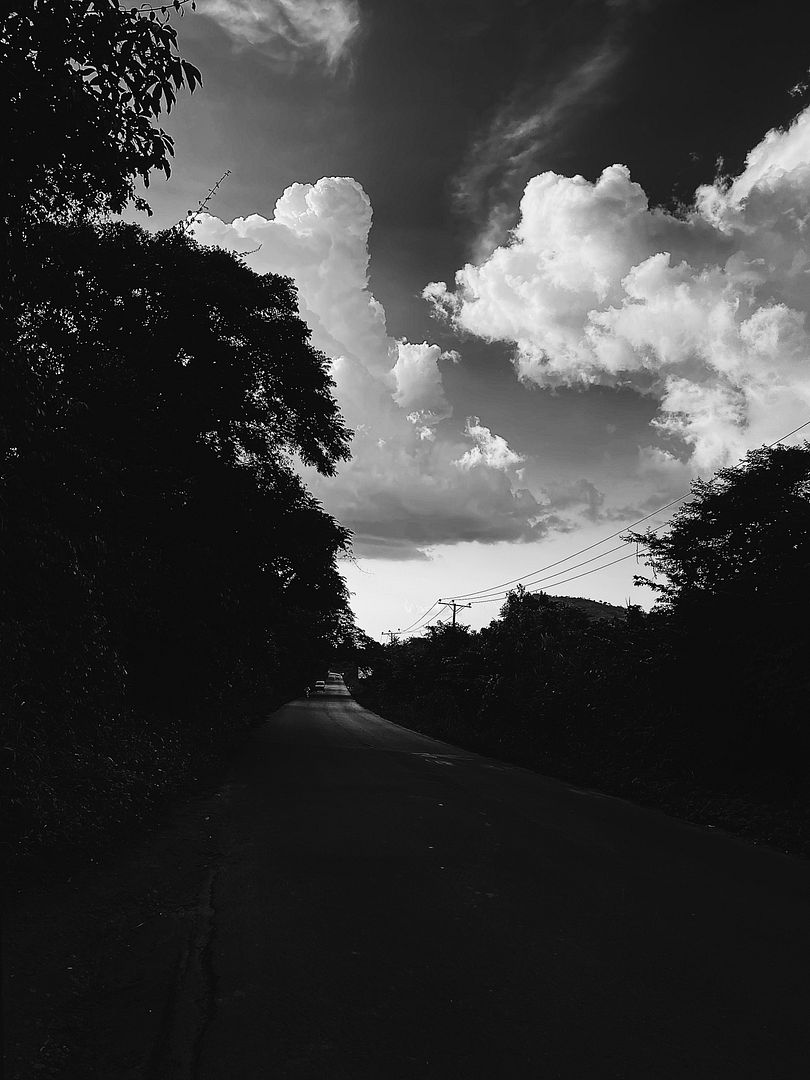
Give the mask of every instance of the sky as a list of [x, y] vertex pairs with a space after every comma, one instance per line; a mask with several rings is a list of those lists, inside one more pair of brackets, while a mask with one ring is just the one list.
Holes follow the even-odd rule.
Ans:
[[354, 558], [342, 563], [359, 625], [373, 636], [416, 623], [435, 600], [494, 588], [458, 617], [476, 628], [497, 616], [502, 583], [556, 564], [530, 579], [552, 592], [649, 607], [654, 596], [632, 582], [646, 567], [614, 534], [689, 490], [690, 483], [810, 419], [810, 88], [810, 4], [789, 0], [432, 0], [197, 0], [197, 11], [175, 19], [182, 53], [202, 70], [204, 86], [180, 102], [165, 124], [177, 144], [172, 178], [148, 189], [156, 229], [179, 221], [228, 172], [194, 231], [198, 241], [239, 250], [256, 271], [291, 275], [315, 346], [329, 356], [336, 395], [353, 436], [353, 459], [329, 479], [305, 473], [312, 492], [354, 535]]

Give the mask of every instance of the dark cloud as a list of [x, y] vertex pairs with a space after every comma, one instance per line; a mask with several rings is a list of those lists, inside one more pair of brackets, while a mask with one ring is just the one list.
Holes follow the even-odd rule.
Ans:
[[479, 471], [477, 477], [470, 474], [459, 475], [457, 483], [451, 476], [446, 483], [426, 485], [420, 493], [419, 513], [414, 513], [414, 500], [417, 494], [413, 487], [400, 491], [395, 483], [375, 491], [364, 491], [362, 505], [343, 507], [342, 522], [354, 532], [354, 553], [368, 557], [399, 559], [425, 557], [425, 549], [438, 546], [466, 542], [493, 544], [505, 541], [527, 543], [544, 538], [552, 529], [558, 531], [564, 524], [557, 514], [545, 512], [528, 490], [512, 491], [506, 477], [496, 479]]
[[606, 516], [604, 512], [605, 495], [589, 480], [582, 478], [572, 482], [546, 485], [544, 491], [548, 498], [550, 506], [558, 510], [565, 510], [575, 508], [582, 508], [583, 516], [593, 522], [600, 520]]

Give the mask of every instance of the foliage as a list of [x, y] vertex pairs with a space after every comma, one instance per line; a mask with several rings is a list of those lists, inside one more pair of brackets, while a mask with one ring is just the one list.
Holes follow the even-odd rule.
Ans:
[[290, 280], [253, 274], [236, 256], [198, 246], [182, 227], [152, 236], [135, 226], [108, 223], [156, 169], [169, 175], [173, 144], [158, 122], [184, 87], [193, 92], [201, 73], [180, 55], [171, 15], [182, 14], [188, 0], [161, 7], [125, 7], [120, 0], [26, 0], [0, 15], [0, 52], [8, 95], [3, 183], [4, 246], [0, 287], [0, 551], [0, 646], [5, 662], [0, 690], [7, 842], [29, 850], [51, 839], [81, 843], [137, 810], [185, 775], [190, 762], [213, 751], [248, 711], [266, 707], [303, 687], [353, 623], [336, 561], [350, 537], [305, 490], [295, 464], [302, 461], [329, 476], [348, 455], [348, 436], [333, 397], [326, 358], [311, 348]]
[[810, 643], [806, 617], [810, 596], [810, 443], [796, 446], [763, 447], [749, 452], [738, 466], [721, 470], [709, 481], [695, 481], [692, 500], [678, 512], [667, 535], [634, 534], [629, 538], [647, 545], [649, 565], [663, 580], [643, 581], [658, 593], [658, 609], [667, 614], [679, 666], [689, 673], [689, 687], [700, 687], [699, 707], [692, 704], [693, 741], [703, 755], [729, 768], [790, 774], [804, 767], [810, 739], [806, 716], [810, 677], [804, 657]]
[[[543, 593], [530, 593], [520, 588], [508, 595], [498, 618], [477, 633], [461, 626], [440, 628], [427, 639], [417, 638], [387, 646], [376, 664], [369, 688], [390, 711], [392, 703], [405, 723], [427, 724], [433, 733], [477, 748], [547, 767], [550, 760], [576, 769], [578, 757], [605, 752], [604, 743], [597, 749], [596, 740], [606, 733], [597, 726], [601, 712], [608, 709], [618, 732], [638, 724], [632, 681], [626, 670], [628, 655], [648, 658], [647, 617], [636, 613], [633, 619], [589, 620], [582, 612]], [[617, 663], [626, 668], [620, 680], [613, 672]], [[641, 665], [638, 674], [647, 674]]]
[[358, 692], [363, 703], [422, 731], [558, 775], [625, 794], [638, 794], [688, 814], [696, 811], [685, 796], [672, 796], [673, 790], [703, 792], [701, 806], [716, 799], [744, 807], [776, 802], [792, 817], [788, 832], [799, 845], [796, 821], [810, 821], [806, 789], [810, 744], [807, 707], [810, 690], [807, 570], [810, 563], [810, 445], [753, 450], [739, 468], [722, 470], [712, 481], [695, 483], [693, 501], [679, 512], [667, 537], [652, 533], [630, 536], [648, 545], [659, 603], [651, 614], [630, 608], [625, 619], [591, 620], [547, 595], [516, 590], [509, 595], [497, 619], [479, 632], [451, 628], [386, 646]]
[[192, 91], [201, 80], [199, 70], [178, 54], [176, 30], [168, 19], [170, 10], [183, 11], [181, 3], [168, 5], [166, 14], [124, 6], [120, 0], [22, 0], [0, 17], [0, 63], [9, 92], [5, 121], [3, 213], [7, 227], [52, 216], [122, 209], [134, 193], [135, 177], [148, 185], [150, 172], [160, 170], [169, 176], [173, 141], [156, 123], [162, 111], [169, 112], [183, 86]]
[[257, 275], [230, 253], [201, 247], [178, 230], [152, 235], [133, 225], [77, 223], [42, 227], [39, 262], [20, 275], [12, 338], [3, 344], [1, 428], [4, 452], [1, 486], [4, 571], [0, 584], [0, 647], [15, 666], [3, 694], [6, 751], [18, 777], [15, 806], [21, 814], [20, 776], [40, 777], [44, 817], [52, 816], [71, 784], [120, 785], [122, 776], [178, 767], [191, 748], [206, 743], [249, 695], [290, 692], [307, 681], [315, 658], [333, 646], [348, 619], [346, 592], [335, 558], [348, 545], [348, 534], [309, 496], [292, 464], [295, 457], [329, 475], [348, 454], [348, 436], [332, 395], [326, 358], [311, 348], [289, 279]]
[[692, 485], [692, 499], [680, 509], [666, 535], [650, 532], [630, 534], [631, 541], [642, 543], [648, 550], [647, 560], [654, 572], [665, 580], [636, 579], [658, 593], [660, 607], [679, 615], [744, 611], [754, 604], [763, 616], [769, 609], [783, 619], [807, 608], [810, 590], [810, 443], [799, 446], [765, 447], [751, 451], [737, 467], [722, 469], [709, 481], [697, 480]]

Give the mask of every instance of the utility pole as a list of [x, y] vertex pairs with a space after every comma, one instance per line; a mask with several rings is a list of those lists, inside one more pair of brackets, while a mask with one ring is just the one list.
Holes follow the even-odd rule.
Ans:
[[464, 608], [471, 608], [471, 603], [460, 603], [453, 600], [440, 600], [439, 602], [452, 607], [452, 626], [456, 627], [456, 615], [457, 609]]
[[389, 635], [389, 644], [392, 644], [397, 637], [399, 631], [392, 631], [388, 630], [390, 631], [385, 631], [381, 632], [383, 636]]

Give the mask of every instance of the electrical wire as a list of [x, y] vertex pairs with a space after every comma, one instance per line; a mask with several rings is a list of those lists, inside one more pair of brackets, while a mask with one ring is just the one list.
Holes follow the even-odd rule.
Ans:
[[[562, 575], [569, 575], [571, 571], [621, 549], [625, 544], [617, 545], [590, 558], [549, 575], [538, 578], [537, 575], [568, 562], [574, 558], [598, 547], [689, 498], [692, 494], [691, 490], [596, 542], [580, 549], [570, 555], [495, 586], [449, 597], [448, 600], [469, 600], [471, 606], [495, 602], [503, 602], [508, 594], [507, 587], [514, 584], [526, 582], [528, 592], [544, 591], [602, 570], [631, 558], [646, 554], [648, 550], [631, 552], [619, 558], [577, 574], [565, 577], [557, 581], [548, 580]], [[398, 636], [412, 636], [427, 630], [450, 604], [438, 598], [431, 606], [408, 627], [398, 632]], [[809, 419], [766, 446], [771, 449], [810, 425]], [[669, 518], [649, 531], [656, 532], [670, 525], [673, 519]], [[437, 605], [442, 605], [427, 621], [423, 621]], [[745, 463], [741, 461], [733, 469], [741, 466]]]
[[[525, 591], [533, 593], [556, 587], [565, 583], [597, 572], [608, 567], [632, 558], [645, 554], [649, 549], [639, 552], [631, 552], [607, 563], [568, 577], [564, 577], [560, 580], [537, 585]], [[476, 605], [502, 601], [506, 599], [509, 594], [508, 592], [496, 596], [470, 601], [471, 605]], [[564, 575], [568, 571], [561, 571]]]
[[[567, 574], [580, 567], [620, 550], [624, 550], [627, 542], [623, 542], [597, 554], [554, 573], [545, 575], [537, 579], [535, 575], [541, 571], [535, 571], [533, 575], [529, 575], [524, 579], [519, 579], [526, 587], [535, 586], [549, 578], [557, 577], [561, 574]], [[495, 588], [490, 590], [482, 590], [477, 594], [467, 594], [473, 597], [473, 601], [480, 602], [487, 592], [494, 592]], [[672, 519], [668, 519], [648, 531], [657, 532], [671, 524]], [[569, 561], [567, 558], [548, 565], [553, 566]], [[498, 593], [504, 595], [502, 588]], [[530, 588], [529, 591], [535, 591]], [[573, 557], [569, 555], [569, 559]], [[582, 551], [590, 549], [587, 548]]]
[[421, 633], [430, 627], [430, 626], [442, 613], [442, 609], [450, 605], [442, 604], [442, 607], [425, 623], [421, 626], [409, 631], [403, 631], [401, 635], [397, 636], [413, 636]]
[[406, 628], [397, 631], [398, 635], [400, 633], [404, 634], [412, 631], [433, 609], [440, 601], [438, 597], [423, 614], [416, 619]]
[[[692, 494], [691, 490], [686, 493], [638, 519], [624, 526], [615, 532], [560, 559], [523, 574], [518, 577], [491, 587], [471, 591], [465, 594], [457, 594], [447, 599], [454, 600], [474, 600], [479, 603], [488, 601], [481, 599], [490, 593], [498, 592], [512, 585], [517, 584], [562, 564], [603, 544], [619, 536], [638, 525], [653, 518], [660, 513], [687, 500]], [[766, 446], [770, 448], [780, 444], [785, 440], [810, 425], [809, 419]], [[566, 573], [592, 560], [586, 560], [559, 572]], [[624, 545], [620, 545], [600, 554], [597, 559], [618, 549]], [[669, 520], [656, 528], [661, 528], [673, 519]], [[744, 462], [740, 461], [734, 468], [740, 467]], [[614, 564], [609, 562], [606, 566]]]
[[[487, 593], [496, 591], [520, 582], [527, 578], [532, 577], [554, 567], [567, 562], [579, 555], [598, 547], [610, 540], [616, 538], [637, 525], [654, 517], [665, 510], [683, 501], [689, 497], [688, 493], [664, 505], [647, 515], [625, 526], [600, 540], [580, 549], [565, 557], [523, 574], [516, 578], [488, 588], [472, 591], [466, 594], [455, 595], [448, 599], [463, 600], [481, 596]], [[611, 550], [617, 550], [619, 546]]]
[[[596, 572], [631, 558], [636, 558], [647, 553], [648, 549], [638, 552], [631, 552], [612, 561], [574, 575], [565, 577], [558, 581], [553, 581], [546, 584], [535, 584], [532, 588], [528, 588], [527, 592], [534, 593], [556, 587]], [[499, 595], [470, 601], [471, 606], [504, 601], [510, 593], [506, 592]], [[440, 609], [423, 626], [411, 631], [407, 636], [411, 636], [424, 632], [442, 613]], [[606, 552], [594, 557], [599, 559], [610, 552]], [[563, 575], [569, 571], [561, 571]], [[584, 562], [577, 565], [586, 565]], [[611, 550], [618, 550], [617, 547]], [[554, 577], [559, 575], [549, 575]]]
[[[561, 575], [566, 575], [579, 568], [604, 557], [617, 551], [626, 549], [627, 544], [623, 543], [564, 569], [538, 579], [526, 583], [526, 591], [533, 592], [546, 588], [546, 582]], [[651, 531], [656, 532], [672, 523], [668, 521], [661, 524]], [[471, 603], [477, 603], [488, 602], [489, 598], [475, 598]], [[503, 591], [490, 599], [505, 598], [508, 592]], [[597, 566], [586, 572], [591, 573], [603, 568], [602, 566]], [[619, 559], [602, 565], [609, 566], [623, 559]], [[631, 552], [627, 557], [634, 557], [637, 552]], [[552, 582], [548, 587], [554, 587]]]

